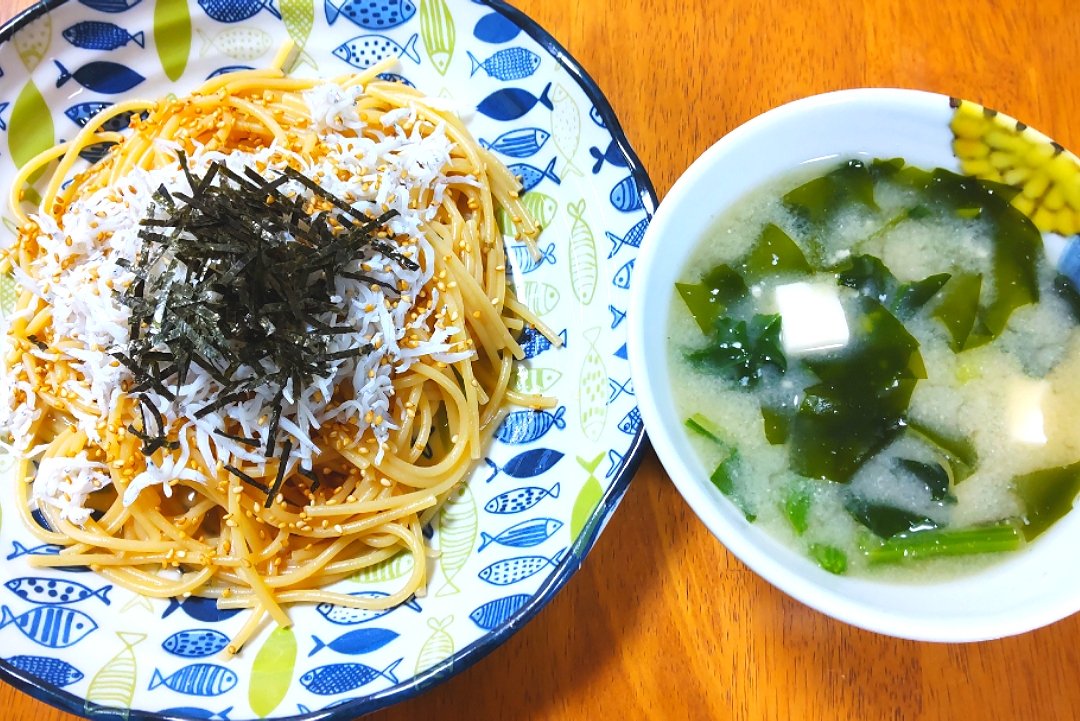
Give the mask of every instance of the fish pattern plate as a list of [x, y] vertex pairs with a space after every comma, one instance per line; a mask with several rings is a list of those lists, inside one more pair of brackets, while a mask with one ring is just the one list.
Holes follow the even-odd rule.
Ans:
[[[264, 629], [234, 660], [221, 661], [220, 651], [245, 618], [202, 599], [158, 600], [135, 595], [90, 573], [34, 570], [25, 558], [58, 550], [38, 543], [21, 525], [11, 492], [12, 458], [0, 456], [0, 584], [0, 677], [49, 703], [83, 716], [155, 719], [353, 718], [420, 692], [476, 662], [532, 617], [573, 575], [628, 486], [646, 442], [627, 363], [625, 316], [637, 252], [657, 198], [600, 90], [557, 42], [519, 11], [492, 0], [63, 0], [33, 7], [0, 30], [0, 186], [6, 188], [21, 165], [54, 143], [72, 138], [95, 112], [124, 98], [186, 93], [212, 75], [266, 64], [288, 37], [301, 49], [293, 74], [325, 77], [367, 67], [392, 54], [401, 60], [389, 77], [456, 102], [474, 135], [524, 179], [524, 202], [543, 225], [538, 261], [510, 236], [507, 240], [517, 294], [566, 341], [561, 350], [533, 331], [521, 339], [528, 356], [513, 381], [518, 389], [555, 395], [560, 405], [545, 412], [512, 412], [468, 482], [439, 514], [430, 544], [439, 549], [426, 595], [389, 612], [360, 611], [331, 606], [293, 607], [291, 630]], [[414, 559], [404, 554], [338, 585], [337, 591], [369, 596], [386, 595], [410, 569]], [[0, 317], [14, 304], [13, 281], [0, 276]], [[106, 147], [89, 148], [88, 159], [101, 156]], [[0, 233], [13, 232], [6, 213]]]

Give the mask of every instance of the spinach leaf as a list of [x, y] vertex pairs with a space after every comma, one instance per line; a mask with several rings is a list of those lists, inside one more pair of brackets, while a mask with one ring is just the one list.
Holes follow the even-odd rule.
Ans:
[[797, 535], [803, 535], [809, 526], [808, 518], [811, 504], [811, 495], [801, 483], [789, 490], [783, 504], [783, 512], [792, 525]]
[[811, 544], [808, 549], [811, 557], [821, 568], [835, 575], [842, 575], [846, 572], [847, 566], [847, 555], [841, 550], [832, 546], [820, 544]]
[[745, 471], [742, 459], [737, 449], [734, 449], [729, 457], [719, 464], [711, 475], [710, 480], [722, 494], [729, 498], [733, 503], [743, 514], [747, 521], [753, 523], [756, 519], [756, 515], [742, 496], [737, 492], [736, 481]]

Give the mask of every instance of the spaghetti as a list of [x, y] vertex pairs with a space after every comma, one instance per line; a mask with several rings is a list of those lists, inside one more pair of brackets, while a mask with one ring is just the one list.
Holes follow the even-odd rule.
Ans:
[[[0, 415], [19, 455], [17, 491], [25, 523], [42, 542], [64, 546], [57, 555], [31, 557], [35, 566], [86, 565], [118, 585], [150, 597], [215, 597], [220, 607], [254, 610], [228, 650], [235, 653], [267, 615], [287, 626], [286, 603], [329, 603], [363, 609], [392, 608], [426, 587], [423, 529], [465, 478], [510, 404], [543, 408], [552, 401], [509, 390], [514, 359], [523, 357], [514, 333], [531, 323], [558, 345], [558, 339], [512, 296], [495, 208], [504, 207], [535, 256], [538, 227], [517, 198], [521, 186], [502, 163], [477, 144], [454, 114], [409, 87], [375, 80], [384, 65], [328, 82], [285, 77], [280, 53], [271, 69], [216, 76], [185, 99], [119, 102], [92, 118], [75, 139], [45, 152], [22, 168], [11, 190], [11, 209], [20, 222], [19, 237], [3, 258], [21, 287], [6, 337], [4, 387], [10, 405]], [[334, 593], [323, 588], [405, 551], [416, 560], [402, 588], [382, 598]], [[295, 287], [274, 286], [274, 267], [248, 272], [268, 246], [281, 255], [262, 260], [300, 268]], [[27, 215], [21, 206], [27, 182], [54, 163], [37, 214]], [[79, 171], [79, 151], [104, 141], [116, 144], [103, 160]], [[130, 113], [130, 133], [98, 132], [106, 120]], [[230, 217], [228, 202], [260, 205]], [[294, 317], [307, 332], [284, 335]], [[34, 522], [35, 507], [49, 527]]]

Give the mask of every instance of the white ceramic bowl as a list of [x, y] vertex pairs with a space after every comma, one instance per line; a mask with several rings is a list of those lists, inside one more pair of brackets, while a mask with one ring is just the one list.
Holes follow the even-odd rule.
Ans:
[[690, 253], [716, 219], [747, 192], [811, 160], [833, 157], [903, 158], [910, 164], [959, 170], [951, 149], [952, 135], [948, 126], [952, 113], [947, 96], [907, 90], [863, 89], [837, 92], [799, 100], [759, 116], [722, 138], [691, 165], [660, 205], [641, 246], [629, 316], [629, 359], [643, 421], [657, 454], [686, 501], [723, 544], [763, 578], [800, 601], [835, 618], [872, 631], [909, 639], [949, 642], [986, 640], [1020, 633], [1049, 624], [1080, 610], [1080, 575], [1077, 571], [1077, 551], [1080, 547], [1080, 513], [1070, 513], [1026, 549], [978, 573], [952, 580], [921, 584], [900, 584], [831, 575], [752, 524], [708, 482], [708, 473], [691, 446], [669, 391], [669, 372], [664, 332], [675, 295], [672, 286], [682, 273]]

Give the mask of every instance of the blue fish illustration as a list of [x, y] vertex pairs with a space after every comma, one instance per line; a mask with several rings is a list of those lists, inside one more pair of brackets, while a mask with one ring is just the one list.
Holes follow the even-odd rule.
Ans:
[[229, 707], [221, 711], [216, 713], [203, 709], [195, 707], [174, 707], [159, 711], [159, 715], [174, 716], [182, 718], [203, 719], [210, 721], [229, 721], [228, 714], [232, 712], [233, 707]]
[[162, 644], [162, 648], [167, 652], [176, 656], [188, 658], [199, 658], [213, 655], [223, 650], [229, 643], [229, 637], [218, 631], [211, 629], [192, 629], [177, 632], [167, 638]]
[[112, 23], [97, 21], [82, 21], [66, 29], [62, 33], [63, 37], [74, 46], [86, 49], [109, 51], [122, 47], [133, 41], [140, 47], [145, 47], [145, 39], [144, 32], [140, 31], [133, 35], [126, 30]]
[[544, 436], [553, 426], [561, 430], [567, 426], [563, 417], [566, 410], [565, 406], [561, 406], [553, 413], [541, 410], [530, 410], [516, 411], [509, 414], [497, 430], [494, 437], [507, 444], [521, 444], [533, 442]]
[[4, 660], [18, 669], [47, 683], [62, 687], [75, 683], [83, 678], [84, 674], [66, 662], [55, 658], [27, 655], [17, 655]]
[[618, 429], [624, 433], [631, 435], [635, 435], [641, 426], [642, 420], [639, 408], [635, 405], [624, 417], [618, 424]]
[[42, 544], [32, 548], [28, 548], [18, 541], [12, 541], [13, 551], [5, 559], [10, 560], [26, 555], [57, 555], [60, 551], [64, 549], [64, 546], [53, 544]]
[[0, 630], [13, 622], [26, 637], [41, 645], [51, 648], [65, 648], [73, 645], [98, 628], [96, 622], [84, 613], [67, 607], [47, 606], [40, 606], [15, 617], [7, 606], [2, 606], [2, 617], [0, 617]]
[[79, 157], [92, 164], [96, 163], [103, 159], [115, 144], [110, 142], [106, 142], [85, 146], [79, 153]]
[[509, 248], [513, 255], [515, 266], [523, 275], [534, 271], [540, 267], [545, 262], [552, 265], [556, 263], [555, 252], [555, 244], [551, 242], [546, 249], [541, 249], [541, 258], [535, 259], [527, 246], [523, 245], [512, 246]]
[[231, 670], [219, 665], [207, 663], [197, 663], [186, 666], [166, 677], [156, 668], [148, 690], [153, 690], [163, 685], [179, 694], [198, 696], [217, 696], [227, 692], [236, 686], [238, 679], [237, 674]]
[[613, 244], [612, 248], [608, 256], [610, 260], [624, 245], [630, 247], [639, 248], [649, 225], [650, 220], [647, 216], [637, 223], [621, 238], [609, 231], [604, 232]]
[[608, 452], [608, 459], [611, 465], [609, 469], [605, 474], [605, 478], [610, 478], [620, 470], [624, 459], [623, 455], [611, 448]]
[[383, 30], [395, 27], [408, 21], [415, 15], [417, 8], [410, 0], [346, 0], [336, 7], [328, 0], [324, 0], [327, 21], [331, 26], [335, 23], [339, 15], [343, 15], [355, 24], [365, 29]]
[[393, 672], [403, 659], [399, 659], [380, 671], [362, 664], [349, 663], [326, 665], [309, 671], [300, 677], [300, 683], [312, 693], [319, 695], [334, 695], [354, 690], [374, 681], [377, 677], [384, 677], [394, 684], [399, 682]]
[[[551, 449], [538, 448], [526, 451], [514, 457], [501, 468], [502, 472], [509, 476], [520, 479], [530, 478], [544, 473], [556, 464], [564, 456], [562, 452]], [[496, 464], [489, 458], [484, 458], [485, 461], [493, 471], [486, 482], [490, 483], [496, 476], [500, 470]]]
[[169, 604], [163, 613], [162, 618], [166, 618], [178, 609], [183, 610], [186, 615], [198, 621], [209, 623], [213, 623], [225, 620], [239, 613], [241, 609], [218, 609], [216, 599], [193, 596], [183, 600], [178, 600], [175, 596], [169, 599]]
[[95, 591], [77, 582], [37, 577], [24, 577], [8, 581], [4, 585], [19, 597], [32, 603], [54, 605], [73, 603], [92, 597], [97, 597], [107, 605], [112, 604], [106, 594], [114, 587], [107, 585]]
[[[10, 103], [5, 101], [6, 102], [0, 102], [0, 115], [9, 107]], [[0, 116], [0, 130], [7, 131], [7, 124], [5, 120]], [[0, 69], [0, 77], [2, 77], [3, 73], [2, 69]]]
[[627, 348], [627, 344], [625, 343], [612, 355], [623, 360], [628, 360]]
[[522, 556], [498, 561], [486, 567], [479, 572], [478, 577], [491, 584], [503, 586], [513, 584], [529, 578], [542, 570], [548, 565], [557, 566], [568, 549], [564, 548], [552, 557], [548, 558], [543, 556]]
[[530, 76], [538, 69], [540, 62], [540, 56], [524, 48], [516, 47], [499, 50], [481, 63], [470, 51], [466, 52], [472, 63], [471, 78], [478, 70], [483, 69], [491, 77], [505, 81], [519, 80]]
[[91, 62], [71, 73], [58, 61], [54, 59], [54, 63], [60, 71], [60, 76], [56, 82], [56, 88], [62, 87], [68, 80], [74, 78], [77, 83], [92, 91], [104, 94], [116, 94], [125, 92], [142, 83], [145, 79], [142, 75], [123, 65], [107, 61], [97, 61]]
[[389, 82], [394, 82], [401, 83], [409, 87], [416, 87], [412, 82], [402, 75], [393, 73], [379, 73], [376, 77], [381, 80]]
[[621, 212], [632, 212], [643, 209], [644, 205], [637, 184], [632, 175], [628, 176], [615, 185], [610, 192], [609, 199], [614, 208]]
[[557, 185], [561, 185], [561, 179], [555, 174], [554, 169], [557, 157], [553, 157], [547, 165], [542, 171], [526, 163], [517, 163], [507, 166], [513, 175], [519, 177], [523, 187], [521, 192], [526, 192], [534, 188], [546, 177], [550, 179]]
[[485, 532], [481, 532], [482, 542], [477, 552], [482, 551], [493, 542], [504, 546], [520, 548], [536, 546], [545, 541], [564, 525], [561, 521], [551, 518], [537, 518], [519, 523], [505, 530], [494, 537]]
[[498, 44], [508, 42], [514, 39], [521, 31], [520, 27], [498, 12], [493, 12], [480, 19], [474, 27], [473, 34], [479, 40], [492, 44]]
[[631, 276], [635, 260], [631, 259], [618, 270], [613, 280], [613, 285], [618, 288], [623, 289], [628, 289], [630, 285]]
[[612, 315], [611, 329], [615, 329], [625, 320], [627, 313], [609, 304], [609, 311]]
[[530, 509], [546, 497], [559, 498], [560, 484], [556, 483], [549, 489], [537, 487], [525, 487], [505, 492], [490, 500], [485, 506], [485, 510], [490, 513], [504, 515], [519, 513]]
[[254, 69], [252, 66], [235, 65], [233, 66], [227, 66], [217, 69], [207, 76], [206, 80], [230, 73], [235, 72]]
[[595, 124], [602, 128], [606, 129], [606, 125], [604, 120], [598, 108], [594, 106], [590, 110], [589, 116]]
[[504, 623], [526, 604], [530, 597], [528, 594], [517, 594], [490, 601], [475, 609], [469, 617], [481, 629], [489, 631], [494, 629]]
[[590, 154], [597, 162], [593, 165], [592, 172], [594, 175], [599, 173], [605, 161], [610, 165], [623, 168], [627, 167], [627, 162], [625, 157], [619, 149], [614, 140], [609, 142], [605, 151], [601, 152], [597, 147], [590, 147]]
[[[551, 343], [538, 329], [531, 327], [527, 327], [517, 339], [525, 354], [524, 359], [531, 359], [548, 350], [552, 347]], [[567, 348], [567, 332], [565, 329], [558, 334], [562, 341], [562, 348]]]
[[489, 95], [477, 105], [477, 111], [495, 120], [504, 121], [510, 121], [524, 116], [538, 103], [551, 110], [555, 109], [549, 97], [551, 83], [547, 83], [539, 98], [527, 91], [519, 88], [504, 88]]
[[393, 40], [382, 35], [368, 35], [358, 36], [347, 41], [334, 49], [333, 54], [354, 67], [364, 70], [391, 56], [407, 57], [419, 64], [421, 60], [415, 45], [420, 35], [414, 33], [403, 47]]
[[112, 14], [124, 12], [139, 4], [143, 0], [78, 0], [86, 6], [99, 11]]
[[[328, 621], [338, 625], [358, 625], [379, 618], [397, 609], [395, 608], [376, 610], [359, 609], [333, 605], [329, 603], [319, 603], [315, 609]], [[381, 598], [390, 594], [379, 591], [361, 591], [349, 595], [364, 598]], [[417, 612], [421, 612], [421, 608], [414, 599], [410, 599], [402, 605]]]
[[[85, 127], [89, 120], [103, 110], [111, 106], [112, 102], [89, 101], [72, 106], [65, 110], [65, 115], [80, 127]], [[132, 118], [137, 112], [129, 111], [110, 118], [100, 126], [100, 130], [110, 132], [120, 132], [129, 128]], [[144, 120], [149, 113], [143, 112], [141, 116]]]
[[264, 9], [268, 10], [276, 19], [281, 19], [281, 13], [273, 6], [273, 0], [198, 0], [198, 3], [209, 17], [223, 23], [237, 23], [254, 16]]
[[540, 150], [550, 137], [550, 133], [542, 128], [534, 127], [527, 127], [507, 131], [490, 143], [483, 139], [478, 140], [482, 147], [498, 152], [509, 157], [518, 158], [526, 158], [532, 156]]
[[370, 653], [379, 649], [398, 638], [399, 634], [391, 630], [378, 628], [361, 628], [343, 634], [329, 643], [324, 642], [316, 636], [311, 636], [316, 645], [308, 655], [310, 657], [321, 650], [327, 647], [336, 652], [348, 655], [357, 655]]
[[625, 382], [621, 383], [609, 377], [608, 382], [609, 383], [610, 395], [606, 405], [610, 405], [623, 394], [631, 395], [635, 395], [633, 386], [632, 379], [628, 378]]

